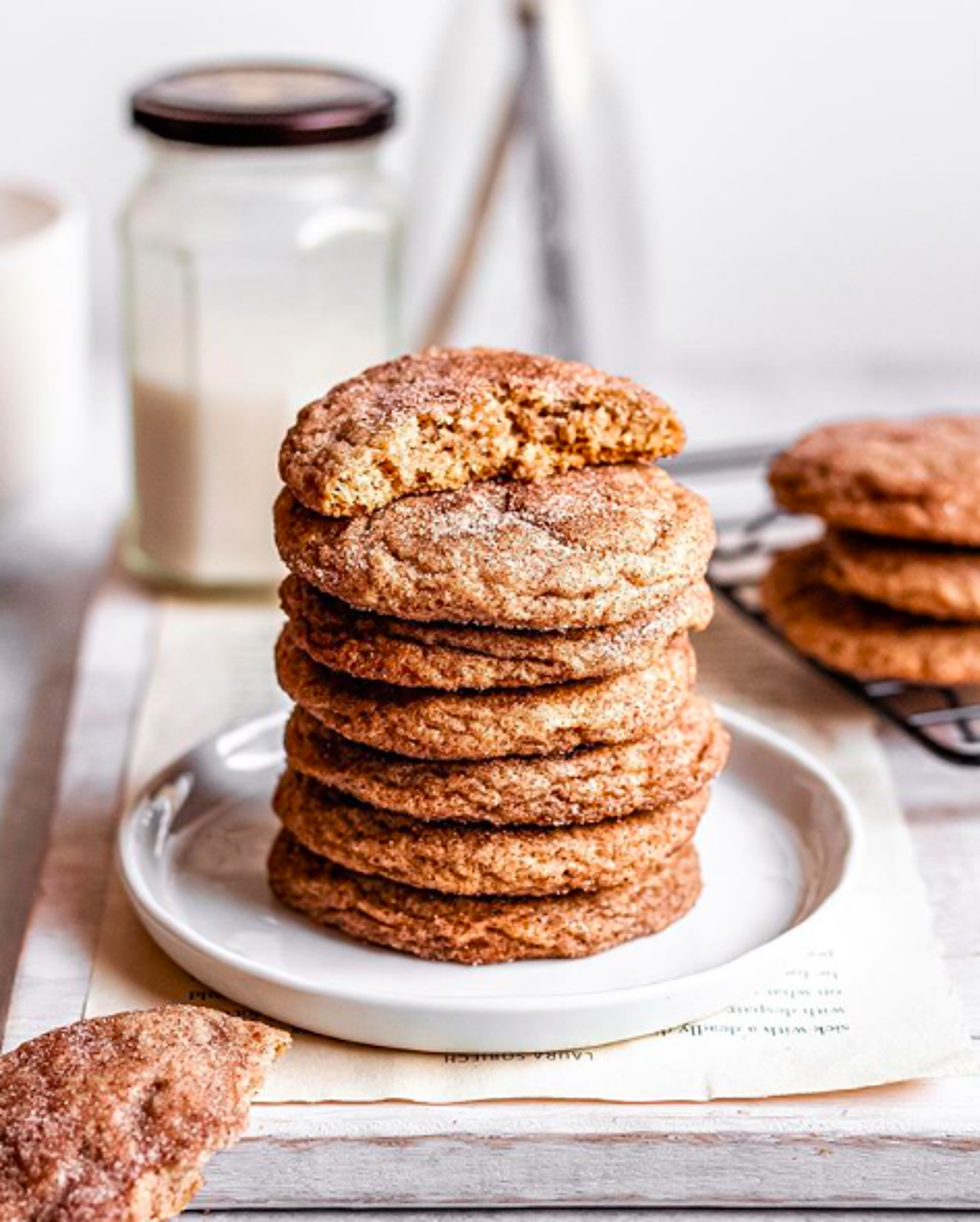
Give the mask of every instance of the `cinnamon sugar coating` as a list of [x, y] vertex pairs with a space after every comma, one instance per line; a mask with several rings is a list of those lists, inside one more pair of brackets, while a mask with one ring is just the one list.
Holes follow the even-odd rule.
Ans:
[[449, 490], [502, 475], [512, 480], [536, 480], [586, 465], [647, 460], [679, 452], [685, 442], [682, 426], [670, 408], [655, 395], [627, 379], [612, 376], [576, 362], [487, 348], [461, 350], [433, 348], [376, 366], [333, 388], [322, 398], [304, 407], [283, 443], [280, 456], [280, 476], [299, 501], [315, 512], [333, 517], [372, 513], [398, 498], [417, 492]]
[[606, 626], [652, 616], [704, 575], [715, 539], [711, 515], [703, 499], [679, 485], [658, 467], [625, 465], [573, 471], [531, 484], [481, 483], [457, 491], [404, 497], [369, 517], [330, 519], [309, 512], [285, 489], [275, 507], [276, 540], [287, 567], [315, 587], [359, 609], [403, 619], [549, 631]]
[[246, 1127], [249, 1104], [271, 1066], [291, 1041], [282, 1031], [205, 1008], [175, 1005], [87, 1020], [49, 1032], [0, 1057], [0, 1221], [5, 1222], [162, 1222], [180, 1212], [201, 1185], [201, 1167], [214, 1153], [232, 1142]]
[[773, 460], [768, 478], [778, 503], [790, 511], [816, 514], [832, 524], [878, 535], [980, 546], [980, 415], [938, 415], [910, 420], [868, 420], [827, 425], [810, 432]]
[[683, 631], [704, 629], [712, 618], [713, 598], [705, 580], [697, 581], [649, 617], [606, 628], [551, 633], [408, 621], [356, 611], [291, 574], [280, 588], [280, 598], [298, 644], [317, 661], [358, 678], [411, 687], [430, 687], [448, 690], [532, 686], [611, 675], [654, 664], [671, 641]]
[[692, 648], [685, 636], [673, 641], [656, 665], [608, 678], [534, 688], [496, 689], [486, 692], [454, 692], [400, 688], [353, 679], [319, 665], [299, 647], [288, 623], [277, 642], [276, 665], [279, 682], [288, 695], [327, 727], [356, 742], [418, 759], [478, 759], [568, 751], [587, 744], [632, 741], [652, 734], [675, 718], [694, 683], [696, 664]]
[[272, 806], [286, 828], [310, 851], [349, 869], [417, 887], [464, 895], [544, 895], [614, 886], [645, 873], [691, 839], [708, 803], [707, 789], [678, 804], [597, 823], [562, 827], [477, 825], [451, 822], [426, 822], [362, 805], [289, 769], [280, 779]]
[[831, 668], [864, 679], [899, 679], [911, 683], [958, 684], [980, 682], [980, 625], [953, 624], [915, 616], [835, 590], [826, 581], [826, 556], [821, 543], [785, 551], [776, 557], [759, 590], [767, 617], [800, 651]]
[[317, 922], [361, 939], [429, 959], [478, 964], [542, 958], [574, 958], [593, 954], [634, 938], [658, 932], [682, 917], [696, 903], [701, 887], [699, 864], [694, 844], [686, 846], [651, 871], [618, 886], [592, 892], [574, 891], [559, 896], [521, 897], [451, 896], [349, 871], [309, 852], [284, 829], [274, 841], [268, 864], [270, 888], [281, 902]]
[[700, 791], [720, 772], [727, 758], [729, 739], [707, 700], [692, 694], [672, 721], [650, 737], [627, 743], [585, 747], [563, 754], [462, 761], [428, 761], [405, 758], [348, 741], [297, 707], [286, 729], [286, 756], [291, 767], [360, 802], [423, 820], [448, 820], [505, 826], [528, 824], [555, 826], [590, 823], [683, 801]]
[[825, 580], [836, 589], [888, 605], [896, 609], [940, 620], [980, 623], [980, 550], [921, 542], [902, 540], [832, 529], [825, 535]]

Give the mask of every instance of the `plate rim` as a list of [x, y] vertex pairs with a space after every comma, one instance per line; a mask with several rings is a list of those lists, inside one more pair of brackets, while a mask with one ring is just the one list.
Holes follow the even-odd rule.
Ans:
[[[275, 721], [275, 713], [258, 714], [220, 729], [158, 771], [126, 804], [116, 835], [116, 866], [128, 898], [143, 926], [158, 924], [168, 936], [197, 954], [266, 984], [322, 1000], [410, 1007], [421, 1013], [452, 1008], [456, 1014], [505, 1012], [516, 1008], [525, 1013], [556, 1008], [583, 1011], [665, 999], [681, 990], [703, 990], [736, 969], [748, 970], [773, 953], [812, 935], [815, 926], [823, 926], [854, 888], [864, 856], [865, 835], [862, 818], [853, 796], [827, 766], [807, 748], [753, 716], [720, 702], [714, 702], [720, 720], [730, 731], [761, 742], [812, 774], [835, 799], [837, 816], [847, 837], [838, 883], [803, 920], [726, 962], [667, 980], [620, 986], [599, 991], [471, 997], [428, 993], [388, 992], [371, 987], [347, 986], [341, 981], [314, 982], [258, 963], [203, 936], [156, 900], [135, 863], [136, 813], [147, 797], [180, 770], [181, 764], [203, 748], [252, 724]], [[156, 943], [153, 928], [146, 929]]]

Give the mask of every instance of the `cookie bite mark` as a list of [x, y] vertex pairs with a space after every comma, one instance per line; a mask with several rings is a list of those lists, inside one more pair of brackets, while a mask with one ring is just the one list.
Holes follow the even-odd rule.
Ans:
[[41, 1035], [0, 1058], [0, 1218], [5, 1222], [160, 1222], [181, 1212], [202, 1183], [201, 1168], [213, 1154], [231, 1143], [246, 1127], [249, 1106], [276, 1058], [288, 1048], [290, 1036], [274, 1028], [202, 1007], [176, 1005], [85, 1020]]
[[495, 477], [534, 481], [584, 466], [651, 460], [679, 452], [684, 442], [683, 427], [663, 400], [628, 379], [608, 375], [581, 363], [488, 348], [456, 349], [431, 348], [366, 370], [303, 408], [280, 449], [280, 475], [297, 499], [318, 514], [343, 517], [374, 512], [398, 498], [419, 492], [452, 490]]

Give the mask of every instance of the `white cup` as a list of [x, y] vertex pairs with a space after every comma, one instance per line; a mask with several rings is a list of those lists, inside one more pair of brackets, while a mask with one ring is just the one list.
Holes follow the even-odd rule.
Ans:
[[52, 187], [0, 182], [0, 505], [8, 504], [41, 487], [61, 471], [70, 457], [77, 455], [87, 404], [89, 305], [87, 291], [86, 226], [82, 205], [69, 195]]

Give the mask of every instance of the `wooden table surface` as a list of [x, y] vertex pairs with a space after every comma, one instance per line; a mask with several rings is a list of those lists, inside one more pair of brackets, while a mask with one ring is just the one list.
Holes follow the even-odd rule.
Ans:
[[[0, 521], [0, 734], [0, 1021], [4, 1014], [20, 943], [46, 840], [47, 821], [53, 806], [76, 647], [84, 609], [111, 547], [120, 505], [118, 481], [109, 476], [35, 503]], [[891, 729], [882, 732], [933, 909], [936, 927], [955, 986], [965, 1001], [972, 1037], [980, 1040], [980, 770], [955, 768], [935, 760]], [[737, 1158], [723, 1168], [712, 1167], [706, 1150], [705, 1174], [727, 1176], [726, 1191], [717, 1196], [725, 1205], [758, 1201], [755, 1183], [741, 1182]], [[773, 1159], [774, 1174], [811, 1178], [816, 1164], [801, 1154], [798, 1164]], [[909, 1184], [909, 1198], [896, 1204], [943, 1200], [942, 1185]], [[250, 1214], [249, 1219], [340, 1217], [343, 1209]], [[943, 1117], [940, 1112], [927, 1139], [943, 1155]], [[824, 1197], [804, 1191], [802, 1197], [814, 1206], [834, 1203], [833, 1184]], [[717, 1210], [684, 1211], [685, 1222], [717, 1217]], [[968, 1156], [972, 1167], [980, 1161], [980, 1144], [971, 1142], [969, 1150], [947, 1151]], [[502, 1185], [488, 1185], [487, 1201], [500, 1202], [507, 1197]], [[616, 1125], [610, 1124], [609, 1158], [616, 1162]], [[367, 1123], [357, 1108], [346, 1112], [356, 1129]], [[409, 1222], [437, 1217], [428, 1211], [401, 1215]], [[583, 1211], [562, 1211], [559, 1222], [573, 1222]], [[948, 1201], [954, 1207], [980, 1206], [979, 1199]], [[618, 1110], [621, 1118], [643, 1114], [636, 1106]], [[782, 1104], [758, 1109], [777, 1117]], [[546, 1159], [546, 1148], [539, 1146], [529, 1157]], [[232, 1213], [210, 1213], [212, 1219], [231, 1219]], [[489, 1218], [494, 1211], [480, 1210], [473, 1217]], [[605, 1211], [604, 1218], [620, 1218], [619, 1212]], [[836, 1202], [846, 1205], [847, 1191]], [[374, 1216], [359, 1211], [358, 1220]]]

